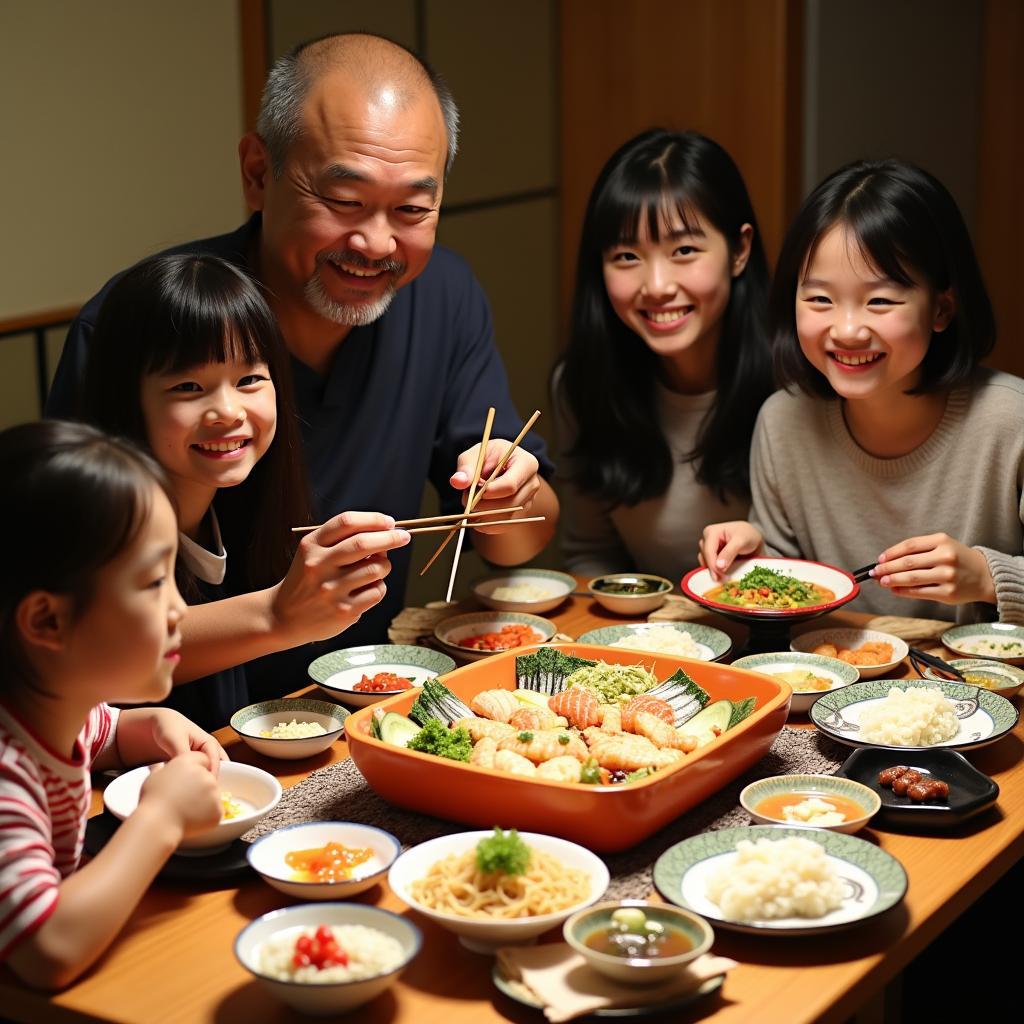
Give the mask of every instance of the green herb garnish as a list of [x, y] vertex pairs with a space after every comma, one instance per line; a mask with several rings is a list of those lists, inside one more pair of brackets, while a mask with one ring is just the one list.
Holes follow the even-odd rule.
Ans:
[[557, 741], [562, 745], [568, 745], [570, 741], [570, 737], [565, 734], [561, 734], [557, 737]]
[[521, 875], [527, 870], [530, 859], [530, 849], [519, 836], [515, 829], [504, 832], [496, 825], [493, 835], [480, 841], [476, 848], [476, 863], [479, 870], [485, 874], [501, 873], [508, 875]]
[[518, 733], [518, 740], [523, 743], [529, 743], [533, 741], [534, 737], [534, 733], [530, 731], [522, 731]]

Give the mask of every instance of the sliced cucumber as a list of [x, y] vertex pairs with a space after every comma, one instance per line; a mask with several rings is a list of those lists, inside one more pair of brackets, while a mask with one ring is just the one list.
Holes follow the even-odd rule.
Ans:
[[405, 716], [392, 712], [386, 712], [379, 721], [379, 736], [385, 742], [397, 746], [406, 747], [411, 739], [421, 731], [421, 727]]
[[549, 710], [548, 695], [527, 689], [520, 688], [513, 691], [513, 696], [525, 706], [536, 707], [541, 708], [545, 710]]
[[678, 730], [680, 734], [695, 737], [699, 747], [705, 746], [727, 730], [734, 711], [733, 705], [731, 701], [724, 699], [709, 704], [691, 718]]

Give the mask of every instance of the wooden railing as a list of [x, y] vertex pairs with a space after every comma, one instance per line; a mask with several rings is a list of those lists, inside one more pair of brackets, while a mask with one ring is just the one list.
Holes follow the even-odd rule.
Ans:
[[31, 335], [34, 341], [36, 384], [40, 416], [44, 410], [49, 387], [50, 375], [47, 352], [46, 337], [47, 332], [53, 329], [68, 325], [76, 318], [80, 307], [73, 306], [60, 308], [12, 318], [0, 320], [0, 342], [13, 337]]

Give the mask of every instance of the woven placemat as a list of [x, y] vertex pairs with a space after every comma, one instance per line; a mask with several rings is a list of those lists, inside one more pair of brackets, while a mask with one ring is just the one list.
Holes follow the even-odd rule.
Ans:
[[[740, 790], [748, 783], [764, 777], [792, 773], [833, 774], [849, 752], [814, 730], [784, 727], [766, 757], [745, 774], [700, 805], [637, 846], [623, 853], [602, 855], [612, 876], [607, 899], [644, 898], [652, 892], [652, 870], [655, 861], [669, 846], [698, 833], [752, 823], [737, 801]], [[396, 835], [405, 849], [438, 836], [466, 830], [466, 826], [395, 807], [376, 795], [350, 759], [320, 769], [285, 792], [278, 806], [242, 838], [248, 842], [284, 826], [312, 821], [333, 820], [353, 821], [376, 826]]]

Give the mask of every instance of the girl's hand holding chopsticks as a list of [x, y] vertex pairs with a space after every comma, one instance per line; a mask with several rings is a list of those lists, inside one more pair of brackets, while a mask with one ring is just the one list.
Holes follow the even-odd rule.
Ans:
[[277, 587], [272, 599], [270, 630], [281, 638], [281, 649], [332, 637], [350, 626], [383, 598], [386, 592], [385, 579], [391, 568], [386, 552], [405, 546], [411, 540], [408, 531], [394, 528], [395, 519], [382, 513], [346, 512], [332, 518], [302, 539], [287, 575]]

